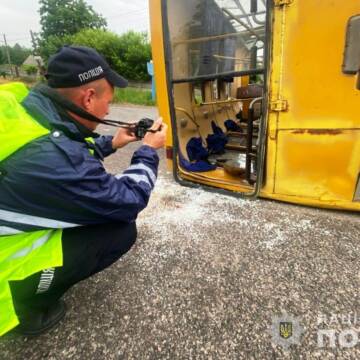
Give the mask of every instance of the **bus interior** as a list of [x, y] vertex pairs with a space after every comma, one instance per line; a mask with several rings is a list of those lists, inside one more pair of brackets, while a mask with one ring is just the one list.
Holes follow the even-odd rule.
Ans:
[[194, 182], [215, 184], [222, 189], [230, 185], [246, 193], [251, 193], [258, 180], [258, 172], [262, 165], [259, 157], [265, 123], [264, 102], [266, 90], [266, 33], [267, 9], [265, 0], [166, 0], [166, 7], [167, 49], [170, 62], [168, 68], [173, 117], [172, 122], [177, 147], [178, 175]]

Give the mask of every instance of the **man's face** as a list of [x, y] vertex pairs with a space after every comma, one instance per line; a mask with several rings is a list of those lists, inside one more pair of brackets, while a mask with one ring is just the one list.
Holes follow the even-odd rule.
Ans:
[[101, 119], [104, 119], [109, 112], [109, 108], [114, 96], [114, 88], [104, 79], [104, 84], [100, 87], [95, 88], [95, 92], [91, 98], [89, 102], [89, 106], [88, 111], [92, 114]]
[[[80, 87], [70, 88], [64, 88], [56, 89], [59, 93], [67, 98], [75, 104], [89, 113], [103, 120], [109, 112], [109, 107], [114, 95], [114, 87], [105, 79], [100, 79]], [[80, 123], [91, 130], [95, 130], [98, 125], [98, 123], [82, 118], [75, 114], [70, 112], [73, 118]]]

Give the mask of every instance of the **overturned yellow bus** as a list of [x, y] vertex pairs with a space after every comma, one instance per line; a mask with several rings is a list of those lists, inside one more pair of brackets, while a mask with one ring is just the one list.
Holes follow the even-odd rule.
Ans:
[[312, 206], [360, 211], [360, 92], [357, 86], [360, 61], [360, 2], [356, 0], [267, 0], [150, 0], [151, 34], [159, 111], [170, 127], [172, 134], [167, 143], [167, 156], [177, 181], [184, 185], [204, 187], [251, 197], [258, 196]]

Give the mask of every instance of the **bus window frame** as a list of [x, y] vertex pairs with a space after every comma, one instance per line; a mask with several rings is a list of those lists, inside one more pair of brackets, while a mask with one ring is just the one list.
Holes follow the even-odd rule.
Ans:
[[[257, 198], [263, 185], [264, 179], [267, 136], [266, 138], [269, 107], [269, 93], [268, 89], [271, 59], [272, 52], [271, 52], [273, 21], [273, 14], [274, 4], [272, 0], [267, 0], [266, 7], [266, 18], [264, 48], [264, 65], [263, 69], [257, 69], [219, 74], [215, 76], [201, 76], [184, 79], [173, 79], [173, 75], [172, 66], [173, 68], [171, 43], [168, 18], [168, 0], [161, 0], [162, 24], [163, 41], [165, 60], [167, 88], [170, 114], [171, 118], [173, 147], [172, 155], [173, 167], [173, 176], [176, 182], [183, 186], [194, 188], [201, 188], [211, 192], [227, 195], [232, 195], [239, 198]], [[264, 78], [264, 88], [262, 106], [263, 120], [260, 124], [259, 133], [260, 138], [259, 141], [257, 169], [257, 178], [253, 192], [234, 192], [220, 188], [192, 182], [181, 178], [178, 173], [179, 166], [178, 161], [179, 147], [176, 120], [174, 93], [174, 85], [179, 83], [212, 80], [230, 75], [235, 76], [241, 76], [263, 74]]]
[[346, 29], [345, 46], [342, 70], [344, 74], [354, 75], [358, 73], [360, 69], [359, 70], [360, 64], [359, 65], [360, 58], [360, 46], [359, 41], [360, 37], [359, 33], [360, 25], [360, 13], [351, 17], [348, 21]]

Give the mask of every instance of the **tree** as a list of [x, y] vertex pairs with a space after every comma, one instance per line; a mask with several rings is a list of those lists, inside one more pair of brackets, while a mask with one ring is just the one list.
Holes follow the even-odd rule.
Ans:
[[[16, 44], [12, 47], [8, 47], [12, 64], [18, 66], [22, 65], [26, 58], [31, 54], [31, 50], [25, 47], [20, 46], [19, 44]], [[3, 64], [8, 64], [8, 60], [6, 54], [6, 50], [5, 46], [0, 46], [0, 65]]]
[[138, 81], [149, 80], [150, 78], [147, 72], [147, 64], [151, 59], [152, 56], [151, 51], [151, 47], [146, 33], [138, 33], [131, 31], [119, 36], [120, 47], [118, 55], [122, 58], [123, 66], [119, 69], [122, 74], [126, 77], [132, 80]]
[[40, 0], [40, 22], [42, 29], [41, 36], [44, 40], [50, 36], [61, 36], [74, 34], [85, 28], [98, 29], [105, 29], [107, 25], [105, 18], [95, 12], [92, 6], [86, 4], [85, 0]]
[[6, 46], [0, 46], [0, 65], [5, 64], [6, 62], [5, 47]]
[[80, 45], [95, 48], [99, 53], [103, 55], [111, 67], [126, 78], [136, 81], [146, 81], [150, 79], [147, 73], [147, 63], [151, 58], [151, 48], [146, 33], [138, 33], [131, 31], [120, 36], [108, 31], [97, 29], [84, 29], [74, 35], [67, 35], [63, 37], [54, 36], [50, 36], [44, 45], [42, 54], [46, 59], [57, 51], [57, 49], [64, 45]]
[[71, 35], [67, 35], [63, 37], [56, 36], [52, 35], [47, 38], [47, 40], [40, 40], [39, 43], [39, 53], [42, 58], [46, 63], [47, 61], [51, 55], [55, 54], [59, 48], [60, 48], [64, 45], [71, 45], [72, 43], [72, 37]]
[[145, 81], [151, 79], [147, 73], [147, 63], [151, 58], [151, 49], [146, 33], [138, 33], [131, 31], [120, 36], [106, 30], [106, 21], [101, 15], [97, 14], [91, 6], [87, 5], [84, 0], [39, 0], [40, 6], [40, 22], [42, 27], [42, 31], [38, 37], [38, 45], [39, 53], [46, 62], [62, 45], [82, 45], [92, 47], [104, 56], [112, 68], [120, 73], [129, 79], [137, 81]]
[[83, 0], [39, 0], [40, 8], [40, 22], [42, 29], [37, 41], [39, 46], [40, 54], [46, 58], [48, 57], [47, 50], [47, 41], [50, 40], [53, 42], [57, 40], [53, 37], [60, 38], [75, 34], [84, 29], [105, 29], [107, 25], [105, 18], [94, 11], [94, 9]]
[[10, 52], [11, 60], [14, 65], [21, 66], [26, 59], [31, 53], [31, 50], [21, 46], [20, 45], [16, 43], [11, 49], [10, 47]]
[[108, 31], [94, 30], [83, 30], [77, 34], [72, 38], [73, 44], [89, 46], [94, 48], [105, 57], [111, 67], [117, 71], [126, 78], [136, 81], [148, 81], [150, 78], [147, 72], [147, 63], [151, 58], [151, 47], [148, 41], [146, 33], [138, 33], [130, 31], [120, 36]]
[[32, 75], [36, 75], [38, 71], [38, 67], [33, 65], [24, 65], [24, 69], [27, 75], [31, 76]]

